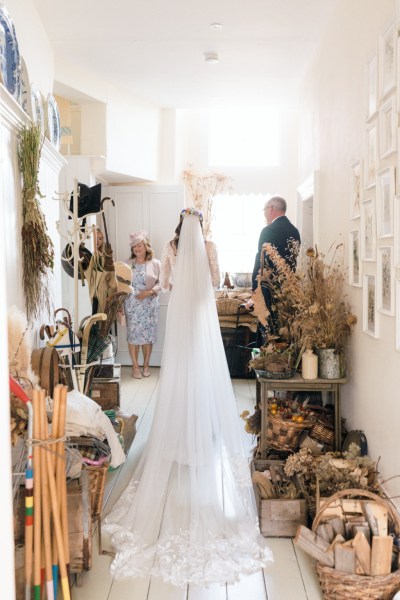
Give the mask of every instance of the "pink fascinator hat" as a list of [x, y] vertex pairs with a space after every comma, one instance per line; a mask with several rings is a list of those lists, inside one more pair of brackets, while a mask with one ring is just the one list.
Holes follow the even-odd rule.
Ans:
[[147, 232], [143, 230], [141, 230], [141, 231], [133, 233], [130, 234], [130, 246], [132, 247], [147, 239]]

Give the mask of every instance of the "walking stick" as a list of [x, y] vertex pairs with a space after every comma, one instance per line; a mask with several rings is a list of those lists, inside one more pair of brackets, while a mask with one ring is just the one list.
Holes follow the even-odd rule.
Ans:
[[[60, 503], [60, 515], [64, 546], [65, 558], [67, 571], [69, 570], [70, 556], [68, 526], [67, 490], [66, 481], [66, 470], [65, 447], [65, 442], [58, 442], [57, 455], [57, 461], [56, 482], [58, 494], [58, 498]], [[58, 437], [63, 438], [65, 434], [67, 395], [68, 390], [66, 386], [60, 386], [60, 404], [58, 430]]]
[[[53, 413], [51, 435], [51, 439], [57, 439], [59, 436], [59, 420], [60, 398], [60, 384], [54, 387], [53, 397]], [[52, 540], [52, 569], [54, 589], [54, 599], [56, 600], [58, 589], [58, 553], [55, 532], [53, 529]], [[59, 443], [53, 445], [54, 451], [52, 457], [53, 473], [55, 473], [58, 463], [58, 455]]]
[[[47, 458], [51, 460], [51, 456], [45, 446], [42, 446], [41, 451], [42, 496], [42, 511], [43, 531], [44, 547], [45, 575], [47, 600], [54, 600], [54, 590], [52, 574], [51, 538], [50, 521], [50, 508], [47, 465]], [[39, 390], [40, 402], [40, 439], [42, 442], [47, 440], [47, 420], [45, 400], [45, 390]]]
[[[35, 473], [34, 488], [34, 508], [35, 508], [33, 529], [34, 527], [34, 567], [33, 572], [34, 600], [40, 600], [41, 596], [41, 447], [36, 444], [33, 451], [34, 475]], [[39, 391], [35, 389], [33, 392], [33, 409], [34, 417], [33, 434], [36, 441], [40, 439], [40, 402]]]
[[[53, 513], [53, 523], [55, 531], [59, 562], [59, 567], [61, 578], [61, 584], [64, 600], [70, 600], [70, 594], [68, 578], [66, 566], [64, 546], [60, 518], [60, 509], [57, 494], [55, 478], [53, 468], [53, 463], [52, 458], [49, 452], [46, 452], [46, 465], [47, 483], [50, 494], [51, 505]], [[44, 435], [46, 440], [47, 436], [45, 431]], [[43, 400], [44, 398], [44, 390], [43, 392]], [[47, 600], [51, 600], [49, 596]]]

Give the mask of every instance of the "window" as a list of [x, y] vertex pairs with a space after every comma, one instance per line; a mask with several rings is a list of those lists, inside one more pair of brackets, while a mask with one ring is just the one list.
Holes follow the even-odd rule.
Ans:
[[281, 120], [281, 116], [279, 110], [265, 109], [217, 109], [209, 111], [208, 164], [210, 165], [251, 167], [270, 166], [276, 166], [280, 164]]
[[229, 195], [218, 195], [214, 198], [213, 209], [214, 217], [212, 227], [213, 235], [212, 239], [217, 244], [220, 269], [224, 272], [235, 273], [252, 273], [259, 238], [261, 230], [266, 224], [263, 209], [265, 203], [271, 195]]

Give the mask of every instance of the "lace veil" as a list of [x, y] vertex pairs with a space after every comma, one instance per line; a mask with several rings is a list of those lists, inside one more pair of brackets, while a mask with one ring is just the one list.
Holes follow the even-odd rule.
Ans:
[[106, 520], [106, 527], [112, 534], [112, 541], [117, 553], [110, 570], [116, 577], [139, 576], [159, 576], [175, 585], [221, 583], [237, 581], [240, 573], [250, 573], [263, 567], [272, 556], [260, 535], [248, 463], [241, 442], [243, 431], [240, 425], [220, 332], [208, 261], [198, 216], [188, 214], [184, 219], [180, 237], [172, 290], [169, 303], [162, 365], [157, 397], [157, 405], [147, 446], [127, 488]]

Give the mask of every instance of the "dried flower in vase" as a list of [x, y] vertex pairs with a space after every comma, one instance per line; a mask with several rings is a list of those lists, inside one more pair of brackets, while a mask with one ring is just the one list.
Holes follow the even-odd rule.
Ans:
[[265, 244], [265, 250], [274, 266], [274, 270], [266, 269], [260, 278], [262, 285], [269, 287], [273, 291], [274, 307], [278, 316], [279, 332], [282, 338], [303, 347], [333, 348], [337, 352], [341, 352], [347, 344], [352, 330], [357, 322], [357, 318], [352, 312], [344, 292], [345, 275], [343, 267], [335, 258], [336, 252], [340, 246], [336, 247], [332, 260], [328, 263], [317, 249], [309, 248], [297, 271], [293, 272], [286, 262], [271, 244]]
[[229, 190], [232, 182], [231, 178], [221, 173], [213, 172], [205, 174], [201, 174], [194, 170], [193, 166], [189, 166], [183, 173], [183, 179], [191, 201], [195, 207], [200, 209], [203, 214], [203, 231], [205, 239], [211, 238], [211, 226], [213, 215], [213, 201], [215, 196]]

